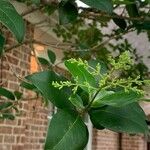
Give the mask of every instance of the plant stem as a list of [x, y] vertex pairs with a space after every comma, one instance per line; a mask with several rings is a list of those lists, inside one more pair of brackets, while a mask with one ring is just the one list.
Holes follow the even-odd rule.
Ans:
[[85, 110], [88, 111], [89, 109], [96, 97], [102, 89], [106, 87], [106, 81], [108, 81], [108, 80], [112, 74], [114, 70], [114, 68], [112, 68], [107, 76], [107, 78], [105, 80], [105, 84], [100, 87], [95, 94], [89, 103], [86, 107]]
[[[150, 20], [150, 19], [143, 16], [139, 17], [131, 17], [120, 15], [111, 15], [113, 14], [110, 15], [106, 13], [100, 12], [101, 11], [97, 12], [94, 12], [90, 10], [90, 11], [86, 8], [82, 8], [82, 10], [85, 10], [81, 13], [80, 14], [81, 17], [85, 17], [89, 19], [96, 20], [96, 18], [103, 17], [113, 19], [114, 18], [119, 19], [123, 19], [131, 21], [136, 21], [145, 22], [149, 22]], [[81, 7], [80, 8], [81, 10]]]
[[95, 94], [89, 103], [86, 107], [85, 110], [88, 111], [89, 109], [96, 97], [99, 93], [101, 91], [101, 87]]

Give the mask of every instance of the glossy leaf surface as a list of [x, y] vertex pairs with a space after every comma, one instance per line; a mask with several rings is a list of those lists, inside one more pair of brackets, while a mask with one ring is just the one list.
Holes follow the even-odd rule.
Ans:
[[73, 77], [78, 79], [78, 84], [81, 84], [81, 87], [83, 89], [88, 92], [89, 92], [88, 88], [84, 86], [82, 86], [84, 83], [85, 85], [85, 82], [89, 84], [91, 87], [96, 87], [96, 83], [95, 79], [90, 73], [83, 65], [79, 65], [78, 62], [75, 62], [67, 61], [66, 60], [65, 65], [73, 76]]
[[59, 110], [54, 116], [51, 121], [48, 130], [47, 135], [46, 142], [44, 150], [83, 150], [85, 147], [88, 141], [88, 133], [87, 128], [84, 123], [81, 119], [80, 116], [73, 113], [69, 113], [62, 110]]
[[127, 105], [131, 103], [137, 102], [140, 99], [141, 95], [137, 93], [132, 91], [128, 92], [122, 91], [117, 92], [107, 91], [101, 91], [93, 103], [94, 108], [95, 107], [98, 107], [102, 105], [107, 105], [119, 107]]
[[65, 2], [61, 2], [59, 5], [59, 20], [60, 24], [65, 24], [75, 21], [78, 15], [78, 11], [75, 5], [72, 3], [68, 1], [69, 2], [63, 3]]
[[5, 38], [0, 34], [0, 58], [2, 56], [4, 49]]
[[113, 9], [113, 5], [112, 0], [81, 0], [82, 2], [92, 7], [105, 12], [112, 13]]
[[54, 64], [56, 60], [56, 56], [54, 52], [50, 50], [47, 51], [47, 52], [49, 59], [50, 60], [52, 64]]
[[9, 99], [14, 100], [15, 100], [15, 97], [13, 93], [8, 90], [4, 88], [0, 87], [0, 96], [3, 96]]
[[62, 80], [62, 78], [54, 72], [50, 71], [45, 71], [41, 72], [35, 73], [31, 75], [26, 77], [27, 79], [31, 81], [34, 86], [38, 88], [37, 89], [41, 92], [45, 99], [49, 100], [50, 101], [59, 108], [70, 109], [72, 108], [72, 104], [71, 103], [68, 99], [69, 98], [70, 90], [68, 89], [64, 89], [60, 90], [56, 88], [52, 85], [52, 81], [58, 81]]
[[0, 3], [0, 22], [4, 24], [15, 36], [18, 41], [18, 42], [22, 42], [24, 38], [25, 32], [25, 25], [23, 19], [17, 12], [13, 5], [7, 0], [1, 0]]
[[146, 117], [143, 111], [139, 105], [140, 104], [134, 103], [133, 104], [127, 105], [123, 107], [119, 107], [105, 106], [101, 108], [95, 110], [91, 110], [90, 113], [91, 120], [93, 124], [96, 128], [98, 128], [102, 126], [110, 130], [118, 132], [137, 133], [148, 133], [148, 129], [145, 119], [146, 121]]

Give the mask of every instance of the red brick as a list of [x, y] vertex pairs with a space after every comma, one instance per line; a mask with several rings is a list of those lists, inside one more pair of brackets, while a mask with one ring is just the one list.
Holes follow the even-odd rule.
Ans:
[[[46, 136], [47, 126], [47, 115], [49, 112], [42, 104], [40, 98], [36, 101], [30, 101], [26, 103], [22, 102], [20, 105], [21, 114], [16, 121], [0, 121], [0, 150], [43, 150], [44, 141]], [[8, 52], [7, 53], [8, 59], [10, 64], [18, 75], [23, 76], [27, 75], [31, 71], [30, 67], [31, 55], [31, 49], [30, 45], [25, 44]], [[93, 136], [93, 146], [92, 150], [118, 150], [119, 148], [118, 137], [117, 133], [106, 130], [99, 131], [94, 129]], [[16, 79], [16, 78], [12, 73], [5, 58], [3, 58], [3, 61], [0, 61], [2, 64], [0, 71], [2, 74], [2, 81], [7, 81], [3, 86], [13, 90], [19, 90], [19, 85], [20, 80]], [[143, 137], [141, 136], [130, 137], [129, 135], [124, 134], [122, 141], [122, 150], [145, 150], [144, 147], [145, 142]], [[16, 43], [10, 32], [6, 31], [7, 43], [7, 47]], [[34, 36], [33, 33], [33, 28], [30, 24], [26, 22], [27, 26], [27, 31], [26, 38], [29, 39]], [[58, 72], [70, 77], [69, 73], [58, 67], [54, 68]], [[33, 96], [33, 92], [30, 92], [26, 90], [23, 90], [25, 94], [29, 96], [29, 97]], [[37, 109], [32, 109], [34, 105]]]
[[22, 145], [16, 145], [14, 146], [13, 144], [12, 149], [13, 150], [23, 150], [24, 148], [24, 146]]
[[13, 129], [11, 128], [13, 127], [1, 126], [0, 127], [0, 134], [11, 134]]
[[5, 135], [4, 138], [4, 142], [7, 143], [14, 143], [15, 141], [15, 136], [11, 135]]
[[19, 134], [24, 133], [25, 129], [26, 128], [20, 128], [16, 127], [15, 129], [14, 127], [13, 134]]
[[17, 58], [22, 59], [23, 57], [23, 55], [21, 51], [20, 52], [16, 49], [14, 49], [13, 52], [13, 56], [15, 56]]
[[18, 65], [19, 61], [19, 59], [12, 57], [14, 56], [8, 56], [7, 54], [8, 61], [14, 65]]
[[4, 142], [3, 141], [3, 135], [0, 135], [0, 143]]
[[9, 144], [4, 144], [0, 145], [0, 150], [11, 150], [11, 145]]
[[5, 120], [5, 124], [7, 124], [11, 126], [13, 125], [17, 125], [17, 119], [13, 120]]

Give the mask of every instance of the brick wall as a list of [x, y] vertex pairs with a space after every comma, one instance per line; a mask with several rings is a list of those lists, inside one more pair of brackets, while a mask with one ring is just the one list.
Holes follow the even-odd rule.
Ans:
[[95, 129], [93, 131], [93, 150], [119, 150], [119, 142], [118, 137], [119, 139], [118, 133], [112, 132], [113, 131], [103, 130], [99, 130], [99, 131]]
[[[17, 117], [14, 121], [6, 120], [4, 121], [0, 120], [0, 150], [43, 150], [44, 140], [46, 136], [46, 133], [48, 121], [47, 116], [50, 112], [50, 109], [45, 109], [40, 99], [30, 100], [27, 99], [20, 104], [21, 115]], [[4, 87], [6, 87], [14, 91], [16, 90], [23, 91], [26, 97], [30, 97], [34, 95], [30, 92], [24, 90], [19, 87], [20, 80], [15, 77], [12, 72], [12, 68], [18, 75], [23, 76], [29, 74], [31, 66], [30, 67], [31, 53], [31, 49], [30, 44], [26, 44], [12, 50], [6, 53], [7, 54], [8, 62], [4, 56], [0, 63], [0, 82], [2, 82]], [[99, 131], [94, 129], [93, 132], [93, 146], [92, 150], [146, 150], [146, 147], [144, 139], [142, 136], [131, 136], [124, 134], [121, 141], [122, 149], [120, 149], [119, 141], [120, 141], [118, 133], [113, 132], [106, 130]], [[27, 32], [26, 39], [29, 39], [33, 37], [33, 27], [27, 23]], [[7, 37], [7, 47], [14, 44], [15, 42], [10, 33], [6, 33]], [[68, 77], [68, 74], [62, 70], [56, 68], [57, 71], [65, 73]]]
[[[30, 100], [30, 101], [27, 99], [21, 103], [20, 104], [21, 115], [19, 116], [13, 121], [8, 120], [0, 121], [0, 150], [42, 150], [43, 148], [44, 140], [46, 135], [47, 125], [47, 114], [50, 112], [44, 108], [42, 103], [40, 99], [34, 100]], [[14, 91], [16, 90], [23, 91], [26, 96], [27, 97], [31, 97], [31, 92], [23, 90], [24, 89], [19, 88], [20, 80], [15, 77], [14, 73], [19, 75], [20, 76], [24, 76], [30, 73], [30, 69], [31, 49], [30, 44], [21, 46], [17, 48], [15, 48], [6, 53], [8, 59], [7, 60], [4, 56], [1, 62], [0, 79], [3, 84], [3, 87], [9, 88], [10, 90]], [[15, 44], [14, 38], [13, 38], [9, 32], [5, 33], [7, 38], [7, 47], [11, 47], [10, 46]], [[26, 39], [29, 39], [33, 37], [33, 29], [31, 25], [27, 24], [27, 30]], [[12, 70], [13, 68], [14, 72], [13, 74]]]
[[145, 137], [141, 135], [137, 136], [139, 135], [132, 136], [132, 135], [123, 134], [122, 139], [122, 150], [147, 150], [147, 145], [146, 144]]
[[121, 136], [117, 133], [111, 131], [105, 130], [97, 131], [99, 130], [94, 129], [93, 132], [93, 150], [147, 150], [147, 144], [144, 136], [142, 135], [135, 135], [121, 134]]

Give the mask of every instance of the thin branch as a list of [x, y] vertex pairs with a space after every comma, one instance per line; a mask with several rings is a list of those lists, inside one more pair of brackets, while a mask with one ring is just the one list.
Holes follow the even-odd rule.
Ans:
[[99, 93], [101, 90], [101, 88], [98, 90], [97, 91], [87, 106], [86, 105], [85, 111], [88, 111], [94, 101], [96, 97]]
[[115, 18], [118, 19], [123, 19], [131, 21], [137, 21], [146, 22], [150, 22], [150, 18], [148, 17], [143, 16], [139, 17], [131, 17], [120, 15], [108, 14], [100, 12], [97, 13], [88, 11], [86, 10], [87, 11], [83, 11], [80, 15], [81, 17], [85, 17], [89, 19], [95, 20], [100, 17], [103, 17], [111, 19]]
[[23, 16], [23, 17], [32, 13], [43, 8], [43, 6], [41, 6], [39, 7], [31, 8], [26, 11], [22, 13], [21, 12], [21, 16]]
[[103, 47], [105, 45], [112, 40], [117, 38], [121, 36], [121, 35], [125, 35], [126, 34], [134, 31], [136, 29], [131, 29], [133, 30], [127, 30], [117, 35], [115, 34], [113, 35], [108, 39], [104, 41], [98, 45], [97, 45], [90, 49], [93, 50], [95, 53], [96, 51], [96, 49], [99, 48]]
[[5, 50], [6, 52], [19, 47], [23, 45], [24, 44], [28, 44], [33, 42], [33, 40], [25, 40], [21, 43], [17, 43], [7, 48], [5, 48]]
[[10, 64], [9, 59], [8, 61], [7, 55], [5, 55], [6, 61], [14, 76], [20, 80], [26, 82], [26, 80], [22, 77], [18, 75], [14, 69]]
[[15, 44], [7, 48], [5, 48], [5, 50], [6, 52], [19, 47], [23, 45], [24, 44], [30, 44], [31, 43], [38, 44], [46, 46], [51, 46], [55, 48], [60, 48], [61, 50], [63, 45], [66, 49], [66, 47], [71, 47], [75, 45], [71, 43], [56, 43], [42, 42], [37, 40], [31, 39], [33, 40], [25, 40], [24, 42]]
[[29, 97], [31, 98], [27, 97], [24, 97], [20, 100], [27, 101], [39, 99], [39, 96], [38, 95], [34, 97]]
[[40, 2], [44, 5], [51, 5], [49, 6], [54, 5], [58, 5], [59, 4], [59, 0], [41, 0]]
[[6, 78], [5, 81], [0, 82], [0, 86], [2, 86], [7, 82]]

